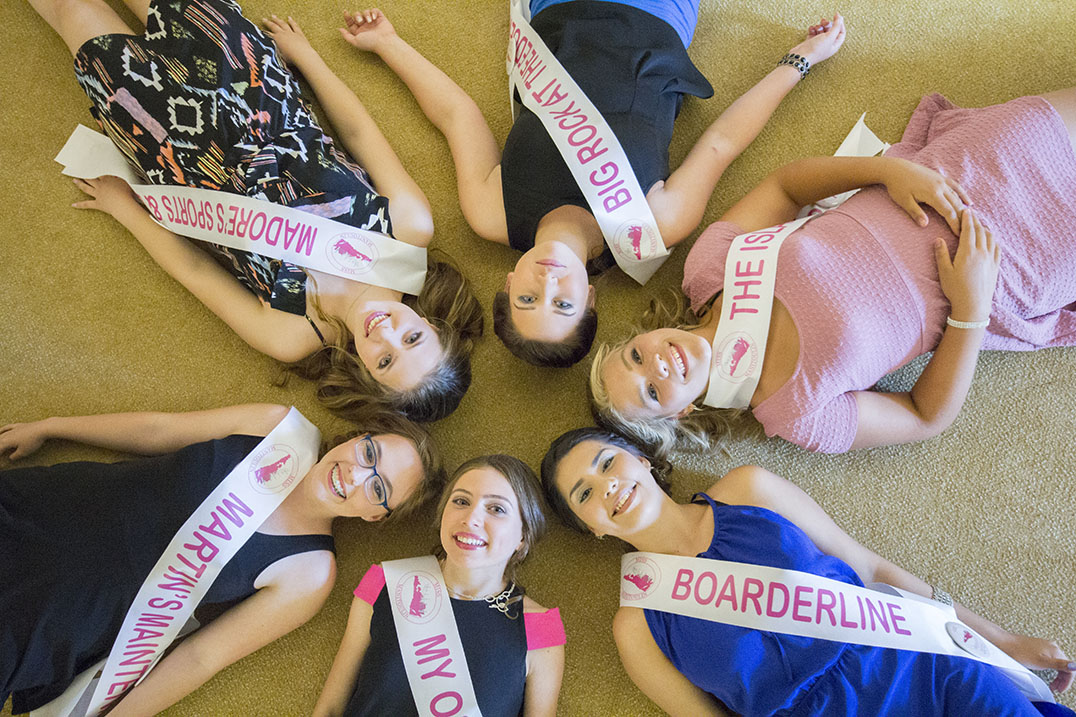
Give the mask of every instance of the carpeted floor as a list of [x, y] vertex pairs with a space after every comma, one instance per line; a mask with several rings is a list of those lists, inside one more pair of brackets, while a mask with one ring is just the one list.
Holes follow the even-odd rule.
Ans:
[[[309, 384], [294, 378], [284, 389], [273, 385], [279, 367], [250, 348], [157, 267], [135, 241], [106, 216], [70, 209], [80, 195], [51, 160], [76, 123], [92, 124], [85, 97], [74, 82], [68, 51], [26, 3], [0, 2], [0, 150], [0, 267], [0, 423], [106, 411], [199, 409], [253, 400], [295, 404], [328, 434], [348, 429], [317, 406]], [[951, 431], [926, 443], [833, 457], [813, 456], [780, 441], [734, 443], [727, 454], [685, 457], [675, 483], [677, 496], [689, 496], [738, 463], [758, 463], [800, 484], [857, 539], [1010, 629], [1055, 639], [1076, 654], [1075, 519], [1070, 492], [1076, 479], [1076, 453], [1070, 436], [1076, 426], [1076, 349], [1033, 354], [984, 354], [966, 406]], [[984, 3], [944, 0], [892, 3], [846, 0], [848, 39], [843, 50], [794, 91], [750, 150], [730, 169], [710, 203], [709, 222], [780, 162], [806, 155], [830, 153], [862, 111], [881, 138], [895, 142], [921, 94], [939, 90], [961, 105], [979, 105], [1076, 85], [1076, 13], [1069, 0]], [[230, 668], [167, 713], [171, 715], [295, 715], [310, 712], [344, 628], [352, 589], [370, 562], [421, 554], [434, 543], [435, 532], [424, 523], [414, 526], [339, 525], [339, 581], [327, 605], [308, 625]], [[330, 64], [361, 96], [435, 206], [437, 245], [461, 262], [487, 305], [517, 258], [515, 252], [478, 240], [461, 219], [448, 149], [401, 85], [375, 58], [354, 52], [336, 33], [341, 7], [325, 0], [246, 0], [249, 16], [292, 13]], [[575, 536], [557, 527], [525, 570], [529, 593], [544, 605], [561, 607], [569, 636], [561, 712], [566, 715], [637, 715], [657, 712], [623, 674], [608, 628], [615, 608], [619, 546]], [[532, 369], [513, 359], [489, 331], [473, 358], [475, 382], [459, 411], [433, 428], [452, 465], [483, 452], [510, 452], [536, 465], [551, 437], [589, 420], [584, 398], [585, 364], [568, 371]], [[671, 154], [675, 164], [726, 104], [760, 78], [827, 8], [805, 0], [766, 0], [758, 3], [704, 2], [691, 55], [716, 88], [715, 99], [686, 101]], [[382, 0], [397, 29], [475, 97], [501, 140], [509, 129], [503, 60], [508, 11], [501, 0], [430, 3]], [[680, 249], [644, 290], [616, 271], [598, 281], [599, 338], [618, 339], [652, 294], [678, 287], [685, 249]], [[40, 451], [33, 463], [112, 458], [107, 452], [58, 443]]]

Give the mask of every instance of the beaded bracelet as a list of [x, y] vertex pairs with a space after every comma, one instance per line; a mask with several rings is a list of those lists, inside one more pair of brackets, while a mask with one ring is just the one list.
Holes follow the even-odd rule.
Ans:
[[968, 322], [956, 320], [949, 316], [946, 320], [947, 324], [952, 327], [962, 329], [976, 329], [988, 327], [990, 320], [988, 319], [980, 321]]
[[949, 593], [935, 586], [932, 586], [932, 599], [938, 602], [952, 607], [954, 603], [953, 599]]
[[810, 62], [804, 57], [795, 53], [789, 52], [777, 64], [777, 66], [788, 65], [793, 67], [800, 72], [800, 80], [806, 78], [810, 70]]

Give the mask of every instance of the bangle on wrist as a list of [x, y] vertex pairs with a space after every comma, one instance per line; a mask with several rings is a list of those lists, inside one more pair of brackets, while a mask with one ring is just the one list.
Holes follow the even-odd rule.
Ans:
[[951, 607], [954, 605], [954, 601], [949, 593], [935, 586], [931, 586], [932, 592], [932, 598], [933, 600]]
[[984, 328], [988, 326], [990, 322], [989, 318], [981, 321], [973, 321], [969, 322], [954, 320], [951, 315], [946, 318], [947, 325], [955, 328], [964, 329], [975, 329]]
[[810, 63], [804, 56], [790, 52], [783, 56], [776, 66], [788, 65], [793, 67], [800, 72], [800, 80], [806, 78], [810, 70]]

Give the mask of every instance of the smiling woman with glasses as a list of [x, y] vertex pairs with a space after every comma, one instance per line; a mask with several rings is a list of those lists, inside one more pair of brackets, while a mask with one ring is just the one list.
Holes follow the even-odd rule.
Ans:
[[[111, 464], [80, 462], [0, 471], [0, 544], [20, 547], [0, 552], [0, 670], [0, 705], [12, 694], [15, 713], [36, 709], [58, 697], [81, 671], [105, 657], [137, 592], [178, 529], [227, 475], [282, 421], [288, 409], [271, 405], [246, 405], [189, 413], [137, 413], [55, 418], [0, 427], [0, 461], [26, 458], [50, 439], [70, 440], [146, 457]], [[426, 431], [394, 413], [365, 420], [362, 433], [338, 439], [230, 560], [198, 605], [201, 613], [220, 613], [210, 624], [182, 640], [115, 708], [112, 714], [155, 714], [179, 700], [226, 666], [303, 624], [318, 611], [332, 588], [336, 567], [332, 531], [335, 518], [357, 517], [370, 522], [406, 516], [435, 493], [445, 478], [437, 450]]]

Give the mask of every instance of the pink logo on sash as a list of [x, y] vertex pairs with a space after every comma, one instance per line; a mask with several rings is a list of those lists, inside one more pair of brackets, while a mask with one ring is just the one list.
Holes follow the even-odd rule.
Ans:
[[297, 478], [298, 468], [296, 458], [296, 452], [288, 446], [283, 444], [273, 444], [262, 449], [254, 455], [248, 473], [249, 480], [254, 489], [263, 494], [273, 494], [285, 489]]
[[734, 332], [727, 337], [717, 349], [717, 354], [714, 358], [721, 377], [734, 383], [740, 383], [750, 376], [754, 374], [759, 362], [759, 354], [757, 345], [751, 336], [744, 332]]
[[413, 624], [425, 624], [434, 619], [440, 610], [443, 598], [441, 585], [431, 574], [421, 571], [408, 572], [398, 580], [393, 590], [393, 602], [397, 613]]
[[621, 592], [621, 598], [630, 601], [642, 599], [652, 592], [660, 582], [661, 574], [658, 565], [651, 559], [641, 556], [636, 556], [624, 570], [622, 577]]
[[376, 262], [378, 255], [376, 247], [369, 239], [357, 233], [344, 232], [333, 238], [326, 246], [327, 257], [332, 265], [342, 272], [353, 275], [358, 275], [368, 272]]
[[615, 235], [613, 243], [614, 250], [620, 255], [633, 260], [640, 261], [652, 258], [658, 251], [659, 236], [653, 228], [637, 221], [629, 221], [620, 226]]
[[965, 651], [977, 657], [985, 657], [989, 656], [990, 652], [986, 642], [977, 634], [962, 624], [957, 622], [946, 622], [945, 628], [951, 639], [961, 648]]

